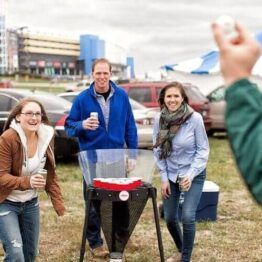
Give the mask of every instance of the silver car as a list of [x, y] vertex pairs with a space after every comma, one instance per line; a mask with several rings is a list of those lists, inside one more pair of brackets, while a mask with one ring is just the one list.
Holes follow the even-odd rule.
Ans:
[[224, 116], [226, 104], [225, 99], [225, 87], [221, 86], [219, 87], [208, 94], [207, 97], [209, 99], [210, 103], [210, 117], [212, 121], [210, 130], [208, 132], [209, 135], [213, 135], [216, 132], [225, 132], [225, 123]]

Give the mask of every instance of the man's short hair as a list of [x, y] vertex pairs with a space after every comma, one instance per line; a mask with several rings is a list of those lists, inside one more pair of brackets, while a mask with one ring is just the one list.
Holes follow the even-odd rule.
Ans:
[[92, 65], [92, 72], [94, 72], [95, 66], [100, 63], [104, 63], [108, 64], [110, 72], [111, 72], [112, 68], [112, 66], [109, 61], [108, 59], [104, 58], [100, 58], [95, 60], [94, 61]]

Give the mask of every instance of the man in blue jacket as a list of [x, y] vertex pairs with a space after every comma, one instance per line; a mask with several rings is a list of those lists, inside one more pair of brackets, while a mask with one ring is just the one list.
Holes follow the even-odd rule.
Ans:
[[[130, 149], [136, 149], [138, 140], [137, 135], [137, 131], [135, 122], [128, 96], [124, 90], [116, 86], [114, 82], [110, 81], [111, 73], [111, 65], [107, 59], [102, 58], [94, 61], [92, 67], [92, 74], [94, 81], [89, 88], [80, 93], [75, 100], [73, 104], [69, 115], [66, 120], [65, 127], [66, 131], [69, 136], [78, 137], [80, 149], [81, 151], [101, 149], [123, 149], [125, 146]], [[94, 208], [90, 208], [88, 224], [87, 237], [91, 251], [94, 257], [102, 258], [108, 255], [108, 251], [104, 248], [102, 239], [100, 233], [101, 229], [100, 221], [96, 213]], [[98, 113], [98, 117], [91, 116], [92, 111]], [[129, 161], [129, 168], [132, 169], [132, 161]], [[84, 181], [84, 192], [87, 186]]]

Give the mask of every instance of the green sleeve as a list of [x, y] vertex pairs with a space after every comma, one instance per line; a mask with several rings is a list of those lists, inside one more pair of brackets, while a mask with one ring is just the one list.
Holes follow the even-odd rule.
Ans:
[[248, 79], [241, 79], [229, 87], [226, 92], [226, 96], [227, 106], [225, 115], [227, 131], [233, 152], [241, 174], [251, 193], [258, 203], [262, 204], [262, 95], [255, 84], [251, 83]]

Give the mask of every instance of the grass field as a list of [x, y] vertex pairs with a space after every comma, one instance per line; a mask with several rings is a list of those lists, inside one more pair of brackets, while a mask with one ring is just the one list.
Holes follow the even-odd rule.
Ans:
[[[220, 187], [218, 210], [218, 218], [216, 222], [203, 222], [197, 224], [197, 229], [196, 242], [192, 257], [192, 261], [196, 262], [200, 261], [211, 262], [219, 261], [254, 262], [262, 261], [262, 209], [254, 203], [246, 189], [235, 167], [227, 141], [225, 137], [210, 138], [211, 151], [207, 171], [207, 179], [216, 182]], [[58, 163], [57, 170], [67, 209], [67, 213], [62, 217], [57, 217], [49, 201], [44, 194], [40, 195], [41, 209], [41, 225], [40, 252], [38, 261], [52, 261], [61, 262], [78, 261], [84, 215], [84, 205], [82, 196], [81, 175], [77, 162], [74, 161], [70, 163]], [[156, 262], [160, 261], [159, 256], [155, 226], [151, 201], [149, 201], [132, 235], [132, 239], [140, 245], [139, 251], [134, 251], [127, 248], [125, 252], [126, 261], [133, 262]], [[164, 222], [161, 219], [161, 228], [164, 247], [165, 257], [167, 257], [175, 251], [175, 247], [167, 230]], [[159, 178], [155, 175], [153, 181], [154, 185], [159, 188]], [[87, 247], [87, 249], [85, 261], [91, 261], [90, 255]], [[158, 193], [158, 198], [160, 201], [160, 196]]]

